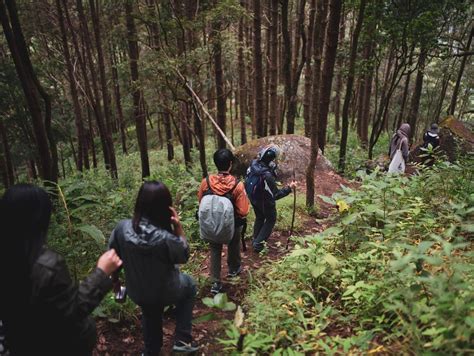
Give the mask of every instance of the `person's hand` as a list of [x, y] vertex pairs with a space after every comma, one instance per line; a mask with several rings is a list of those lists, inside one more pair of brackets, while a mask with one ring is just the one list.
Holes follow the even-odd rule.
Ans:
[[183, 236], [184, 238], [184, 233], [178, 214], [174, 208], [172, 207], [170, 207], [171, 213], [171, 224], [173, 225], [175, 234], [179, 236]]
[[297, 181], [293, 180], [289, 185], [289, 187], [293, 189], [296, 188], [297, 184]]
[[101, 269], [108, 277], [122, 265], [122, 261], [116, 253], [114, 249], [110, 249], [99, 257], [97, 264], [97, 267]]

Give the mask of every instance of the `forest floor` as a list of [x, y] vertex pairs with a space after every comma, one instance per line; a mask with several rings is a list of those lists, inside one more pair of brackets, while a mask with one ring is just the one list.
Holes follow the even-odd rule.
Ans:
[[[223, 278], [224, 291], [229, 299], [237, 305], [241, 304], [248, 291], [250, 283], [249, 279], [262, 265], [279, 260], [294, 248], [291, 239], [287, 250], [286, 247], [289, 231], [274, 231], [269, 239], [266, 253], [260, 255], [252, 251], [251, 242], [248, 237], [251, 233], [252, 226], [248, 226], [247, 233], [247, 250], [242, 252], [242, 272], [238, 277], [230, 279]], [[140, 355], [143, 350], [143, 345], [140, 316], [133, 320], [122, 321], [118, 323], [111, 323], [106, 320], [102, 319], [97, 322], [98, 340], [94, 355]], [[212, 310], [202, 302], [202, 298], [211, 297], [209, 284], [207, 284], [199, 290], [193, 313], [193, 320], [212, 312], [216, 315], [215, 319], [200, 322], [193, 325], [193, 338], [200, 346], [199, 355], [223, 355], [222, 347], [216, 339], [224, 336], [225, 328], [222, 321], [233, 320], [235, 311]], [[306, 215], [299, 231], [295, 231], [293, 236], [303, 236], [318, 233], [327, 228], [330, 223], [324, 220], [334, 213], [334, 207], [326, 204], [318, 199], [318, 213], [316, 218]], [[316, 183], [316, 193], [329, 196], [340, 188], [340, 184], [350, 185], [342, 178], [333, 172], [325, 172], [325, 179], [317, 178]], [[164, 343], [162, 355], [170, 355], [173, 343], [174, 325], [173, 309], [165, 312], [163, 325]], [[210, 257], [207, 250], [197, 251], [204, 258], [199, 271], [201, 277], [209, 277], [210, 263]], [[222, 268], [221, 275], [226, 276], [228, 271], [226, 263], [226, 251], [224, 247], [222, 258]], [[298, 194], [304, 195], [303, 188], [299, 188]]]

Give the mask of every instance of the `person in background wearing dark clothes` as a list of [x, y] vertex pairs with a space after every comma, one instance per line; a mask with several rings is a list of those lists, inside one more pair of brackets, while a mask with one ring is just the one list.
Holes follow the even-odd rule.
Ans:
[[426, 166], [431, 166], [434, 164], [435, 158], [431, 151], [435, 150], [440, 145], [439, 128], [437, 124], [433, 122], [430, 129], [425, 132], [423, 136], [423, 143], [422, 147], [427, 151], [431, 144], [431, 150], [423, 153], [424, 157], [423, 158], [423, 164]]
[[163, 342], [162, 324], [164, 307], [172, 304], [176, 305], [176, 318], [175, 341], [173, 348], [174, 352], [193, 353], [199, 349], [192, 344], [192, 313], [196, 291], [195, 281], [189, 276], [180, 272], [177, 264], [183, 264], [187, 262], [189, 257], [189, 248], [178, 215], [172, 205], [172, 199], [169, 190], [163, 183], [156, 181], [149, 181], [142, 184], [137, 196], [133, 218], [119, 222], [110, 237], [109, 246], [117, 251], [118, 255], [122, 258], [125, 272], [125, 281], [128, 295], [142, 309], [142, 325], [146, 356], [159, 355]]
[[261, 177], [261, 181], [262, 189], [262, 194], [254, 195], [249, 193], [249, 198], [255, 213], [255, 220], [253, 232], [253, 250], [258, 253], [262, 251], [264, 244], [268, 239], [276, 222], [277, 215], [276, 206], [276, 200], [280, 199], [290, 194], [291, 190], [297, 186], [296, 181], [292, 181], [288, 186], [278, 190], [276, 183], [276, 167], [275, 160], [278, 154], [278, 150], [274, 147], [270, 146], [262, 150], [259, 154], [257, 159], [253, 160], [247, 171], [247, 177], [254, 175]]
[[439, 126], [435, 123], [431, 124], [431, 128], [424, 133], [423, 140], [424, 141], [423, 146], [424, 148], [428, 148], [428, 146], [430, 143], [433, 149], [434, 149], [438, 147], [440, 143], [439, 130]]
[[409, 123], [403, 123], [397, 131], [392, 137], [389, 148], [389, 152], [390, 160], [392, 160], [396, 152], [399, 148], [401, 149], [403, 158], [406, 164], [408, 162], [409, 154], [409, 140], [411, 129]]
[[49, 249], [45, 246], [52, 209], [52, 204], [47, 193], [41, 188], [27, 184], [19, 184], [8, 189], [0, 202], [0, 225], [2, 229], [0, 240], [0, 318], [3, 322], [6, 345], [11, 355], [91, 355], [96, 342], [96, 332], [95, 323], [89, 315], [113, 286], [109, 276], [123, 263], [113, 250], [106, 251], [98, 260], [97, 266], [87, 278], [78, 286], [72, 280], [63, 257]]

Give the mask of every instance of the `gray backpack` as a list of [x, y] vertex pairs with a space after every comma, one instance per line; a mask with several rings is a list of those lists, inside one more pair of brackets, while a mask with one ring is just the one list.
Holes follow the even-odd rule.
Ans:
[[202, 239], [211, 242], [222, 244], [228, 244], [231, 240], [234, 234], [235, 224], [234, 206], [233, 205], [232, 193], [240, 181], [236, 180], [235, 184], [228, 192], [223, 195], [217, 195], [212, 189], [209, 181], [209, 177], [206, 177], [208, 188], [200, 202], [198, 213], [200, 228], [200, 235]]

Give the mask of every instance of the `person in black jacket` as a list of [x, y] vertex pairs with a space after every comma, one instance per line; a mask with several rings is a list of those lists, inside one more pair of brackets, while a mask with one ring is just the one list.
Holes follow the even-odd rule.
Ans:
[[[254, 251], [258, 253], [262, 251], [264, 244], [268, 239], [276, 222], [277, 213], [275, 201], [289, 195], [292, 190], [297, 185], [296, 181], [292, 181], [288, 186], [278, 190], [276, 183], [276, 165], [274, 161], [277, 157], [279, 151], [274, 147], [270, 146], [263, 149], [259, 154], [257, 159], [253, 160], [247, 171], [247, 176], [246, 187], [249, 198], [255, 213], [255, 220], [253, 232], [253, 240], [252, 242]], [[254, 194], [248, 190], [248, 182], [250, 176], [261, 177], [261, 181], [257, 185], [261, 186], [262, 194]]]
[[0, 203], [0, 225], [3, 230], [0, 239], [0, 318], [3, 322], [6, 345], [12, 355], [90, 355], [96, 343], [96, 334], [95, 323], [89, 316], [113, 285], [108, 276], [122, 264], [114, 250], [109, 250], [100, 257], [94, 270], [78, 287], [71, 279], [66, 263], [62, 257], [45, 246], [52, 208], [48, 194], [41, 188], [26, 184], [21, 184], [12, 187], [6, 191]]
[[196, 291], [196, 285], [191, 277], [180, 272], [177, 264], [185, 264], [189, 257], [189, 248], [178, 216], [172, 205], [172, 199], [169, 190], [163, 183], [155, 181], [144, 182], [138, 193], [133, 219], [120, 221], [110, 236], [109, 246], [114, 249], [123, 260], [126, 287], [129, 296], [142, 309], [142, 325], [145, 347], [145, 355], [159, 355], [163, 342], [162, 322], [164, 306], [175, 304], [176, 308], [176, 319], [175, 342], [172, 351], [192, 353], [199, 349], [192, 344], [191, 330], [192, 326], [192, 313]]

